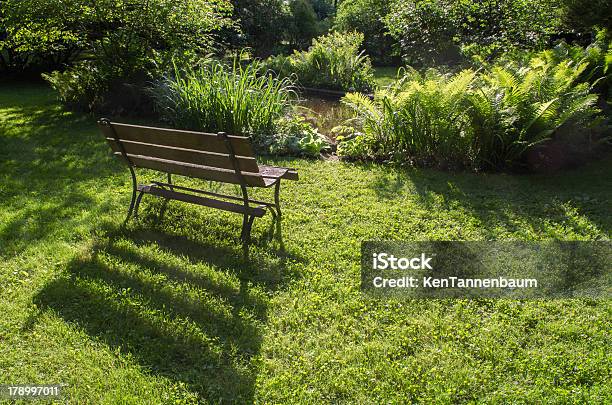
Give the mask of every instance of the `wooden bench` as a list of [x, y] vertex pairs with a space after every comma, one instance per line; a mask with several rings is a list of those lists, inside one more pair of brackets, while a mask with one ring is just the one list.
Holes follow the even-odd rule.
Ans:
[[[177, 200], [237, 213], [243, 215], [243, 221], [241, 238], [245, 243], [249, 243], [251, 226], [255, 217], [262, 217], [268, 208], [275, 218], [281, 215], [279, 196], [281, 179], [298, 180], [298, 172], [294, 169], [257, 164], [249, 138], [221, 133], [216, 134], [141, 126], [116, 123], [104, 118], [97, 121], [100, 129], [110, 146], [114, 154], [127, 164], [131, 174], [133, 188], [131, 201], [126, 220], [138, 216], [138, 210], [143, 194], [149, 194], [168, 199]], [[221, 194], [177, 185], [172, 182], [172, 174], [224, 183], [232, 183], [241, 186], [242, 197]], [[135, 168], [145, 168], [167, 173], [167, 182], [156, 181], [146, 185], [137, 183]], [[267, 187], [275, 186], [274, 203], [249, 199], [247, 187]]]

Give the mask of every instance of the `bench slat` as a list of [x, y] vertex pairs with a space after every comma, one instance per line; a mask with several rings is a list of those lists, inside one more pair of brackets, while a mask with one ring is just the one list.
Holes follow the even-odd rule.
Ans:
[[281, 178], [289, 180], [298, 180], [299, 178], [297, 170], [295, 169], [281, 167], [262, 165], [259, 168], [259, 173], [265, 178]]
[[[115, 138], [114, 129], [118, 137], [123, 140], [181, 148], [198, 150], [217, 153], [228, 153], [225, 142], [215, 134], [199, 132], [170, 129], [141, 126], [118, 123], [113, 122], [111, 127], [103, 124], [99, 124], [100, 129], [106, 138]], [[230, 141], [235, 155], [249, 157], [254, 157], [249, 138], [240, 136], [228, 135]]]
[[[153, 144], [122, 140], [121, 143], [128, 154], [153, 157], [168, 160], [177, 161], [199, 165], [216, 167], [226, 169], [234, 170], [233, 164], [228, 154], [215, 153]], [[236, 156], [241, 172], [259, 173], [259, 168], [255, 159], [251, 157]], [[122, 152], [119, 144], [112, 138], [105, 138], [114, 152]]]
[[[234, 171], [199, 165], [139, 155], [126, 154], [132, 163], [132, 164], [138, 167], [156, 170], [169, 173], [215, 181], [238, 184], [241, 183], [239, 177]], [[259, 174], [244, 172], [242, 175], [247, 185], [263, 187], [269, 186]], [[122, 157], [121, 152], [115, 152], [114, 155]]]
[[137, 190], [150, 194], [165, 198], [167, 198], [195, 204], [243, 214], [245, 212], [256, 217], [261, 217], [265, 214], [265, 210], [263, 208], [255, 207], [249, 207], [247, 211], [244, 205], [240, 204], [203, 197], [190, 194], [180, 193], [149, 186], [139, 186]]

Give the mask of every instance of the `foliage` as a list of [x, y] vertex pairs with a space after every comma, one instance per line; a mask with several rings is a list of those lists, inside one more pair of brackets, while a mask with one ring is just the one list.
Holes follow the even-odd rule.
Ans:
[[120, 71], [117, 69], [105, 69], [106, 65], [102, 68], [94, 63], [85, 61], [64, 72], [55, 71], [49, 74], [43, 74], [42, 77], [49, 82], [52, 87], [58, 92], [59, 98], [64, 104], [76, 110], [88, 111], [93, 110], [105, 110], [113, 103], [106, 99], [106, 95], [113, 95], [110, 91], [110, 84], [120, 79]]
[[366, 52], [372, 59], [376, 63], [383, 64], [387, 64], [392, 62], [396, 52], [396, 42], [388, 33], [383, 19], [389, 14], [391, 2], [384, 0], [356, 0], [354, 1], [344, 1], [339, 5], [334, 22], [334, 29], [341, 32], [345, 32], [356, 31], [364, 34], [364, 48]]
[[[105, 80], [117, 81], [142, 91], [144, 82], [157, 78], [169, 67], [172, 58], [180, 57], [189, 59], [209, 51], [215, 46], [214, 32], [231, 24], [226, 15], [231, 11], [231, 5], [225, 0], [191, 0], [179, 2], [171, 0], [140, 0], [130, 1], [124, 0], [112, 1], [108, 0], [92, 2], [84, 0], [59, 0], [69, 13], [81, 13], [84, 17], [77, 19], [76, 31], [88, 44], [88, 58], [101, 75], [97, 80], [101, 82]], [[85, 71], [88, 67], [81, 65], [68, 70], [61, 80], [57, 74], [53, 83], [79, 81], [82, 77], [83, 82], [70, 86], [71, 89], [85, 89], [80, 96], [79, 105], [96, 107], [107, 104], [105, 100], [112, 96], [104, 90], [109, 92], [118, 89], [113, 82], [99, 83], [92, 86], [91, 75]], [[74, 93], [69, 94], [60, 94], [60, 98], [65, 99], [75, 98]]]
[[461, 46], [470, 54], [477, 53], [491, 59], [515, 47], [530, 48], [542, 48], [547, 42], [549, 34], [559, 25], [552, 3], [548, 0], [529, 1], [523, 0], [452, 1], [448, 0], [397, 0], [393, 4], [386, 20], [389, 31], [400, 43], [404, 57], [411, 63], [417, 62], [425, 64], [455, 63], [461, 59]]
[[591, 93], [591, 86], [578, 80], [587, 67], [586, 63], [575, 65], [570, 59], [555, 65], [541, 58], [534, 58], [528, 67], [498, 66], [482, 77], [483, 84], [470, 97], [471, 106], [470, 115], [474, 150], [477, 155], [477, 162], [481, 162], [490, 167], [498, 167], [511, 166], [520, 163], [529, 149], [550, 139], [564, 126], [571, 125], [573, 137], [584, 136], [584, 131], [593, 122], [593, 117], [598, 111], [595, 107], [597, 95]]
[[20, 74], [38, 71], [46, 71], [63, 67], [63, 65], [72, 61], [84, 47], [85, 37], [83, 33], [78, 31], [78, 21], [82, 17], [75, 8], [67, 8], [62, 0], [35, 1], [31, 0], [2, 0], [0, 4], [0, 72]]
[[390, 33], [400, 44], [403, 58], [409, 63], [417, 62], [438, 64], [455, 60], [457, 56], [456, 46], [452, 40], [456, 32], [451, 19], [451, 8], [452, 2], [446, 2], [442, 0], [428, 0], [418, 1], [397, 1], [392, 4], [392, 10], [387, 16], [386, 23]]
[[433, 71], [423, 77], [412, 71], [394, 86], [376, 92], [374, 100], [360, 94], [348, 94], [342, 101], [355, 112], [357, 128], [365, 135], [358, 135], [355, 142], [371, 141], [370, 147], [372, 156], [400, 160], [417, 159], [426, 164], [462, 163], [469, 161], [469, 151], [468, 121], [464, 112], [467, 106], [467, 94], [476, 74], [473, 71], [467, 70], [450, 79]]
[[261, 74], [258, 62], [242, 66], [236, 58], [230, 68], [220, 62], [212, 60], [197, 69], [188, 68], [182, 69], [175, 65], [175, 71], [156, 84], [151, 91], [160, 115], [173, 126], [177, 128], [215, 132], [221, 131], [238, 135], [252, 136], [258, 140], [274, 133], [276, 121], [289, 111], [293, 95], [292, 84], [288, 79], [277, 79], [269, 75]]
[[315, 12], [320, 20], [323, 20], [334, 17], [337, 0], [309, 0]]
[[240, 28], [239, 36], [236, 40], [235, 47], [248, 46], [254, 49], [256, 55], [269, 55], [281, 47], [281, 43], [285, 38], [287, 34], [285, 28], [291, 19], [290, 9], [284, 1], [280, 0], [233, 0], [234, 12], [232, 17], [237, 20]]
[[277, 124], [277, 133], [272, 137], [268, 150], [275, 155], [304, 155], [312, 157], [319, 156], [320, 152], [329, 148], [329, 143], [325, 137], [318, 132], [318, 130], [305, 121], [303, 117], [290, 115], [282, 118]]
[[291, 18], [286, 29], [287, 29], [287, 37], [292, 48], [297, 49], [303, 49], [307, 47], [311, 40], [321, 34], [322, 32], [318, 17], [310, 1], [308, 0], [291, 0], [289, 3]]
[[350, 33], [340, 33], [335, 32], [315, 39], [308, 50], [300, 52], [296, 51], [289, 57], [278, 56], [267, 60], [265, 66], [282, 76], [296, 75], [297, 79], [302, 86], [324, 88], [334, 90], [369, 91], [374, 87], [373, 71], [369, 58], [359, 48], [363, 40], [363, 34], [354, 32]]
[[156, 107], [162, 118], [176, 128], [226, 133], [249, 136], [260, 150], [277, 154], [318, 154], [324, 144], [317, 143], [310, 125], [299, 121], [290, 115], [295, 95], [292, 82], [286, 78], [279, 79], [265, 73], [258, 62], [242, 66], [236, 57], [230, 67], [212, 59], [198, 69], [186, 68], [181, 70], [176, 64], [174, 73], [157, 82], [151, 91]]
[[234, 7], [233, 19], [237, 22], [240, 28], [239, 32], [231, 31], [225, 33], [226, 39], [235, 48], [251, 47], [257, 57], [262, 57], [284, 53], [297, 49], [301, 50], [307, 48], [314, 37], [318, 36], [328, 31], [334, 11], [334, 5], [328, 0], [231, 0]]
[[[612, 70], [610, 67], [612, 60], [612, 41], [608, 37], [608, 33], [604, 30], [598, 31], [594, 42], [585, 48], [578, 45], [571, 45], [561, 42], [551, 49], [538, 52], [517, 52], [505, 55], [498, 60], [512, 64], [528, 64], [531, 59], [537, 58], [541, 59], [550, 64], [555, 65], [569, 60], [575, 65], [586, 64], [586, 67], [578, 79], [578, 81], [587, 82], [594, 86], [595, 92], [604, 96], [608, 95], [612, 81]], [[484, 66], [490, 66], [491, 64], [484, 63]]]
[[373, 132], [363, 132], [357, 131], [353, 126], [341, 125], [334, 128], [332, 132], [336, 135], [337, 147], [337, 155], [343, 158], [353, 160], [357, 160], [374, 159], [375, 157], [372, 153], [372, 145], [377, 141], [371, 137]]
[[580, 32], [590, 33], [594, 27], [605, 29], [612, 33], [612, 20], [611, 5], [609, 0], [561, 0], [559, 3], [563, 20], [566, 26], [573, 30]]
[[359, 94], [348, 94], [342, 102], [353, 109], [358, 131], [347, 146], [338, 147], [340, 152], [347, 151], [352, 158], [368, 144], [369, 150], [362, 157], [383, 158], [445, 167], [502, 168], [514, 167], [524, 164], [525, 155], [530, 149], [551, 139], [562, 127], [570, 126], [575, 137], [583, 135], [583, 128], [594, 122], [596, 95], [590, 93], [591, 85], [578, 82], [588, 65], [584, 63], [576, 65], [570, 59], [556, 64], [536, 56], [527, 66], [498, 65], [481, 74], [467, 69], [455, 75], [443, 75], [431, 69], [424, 76], [410, 70], [396, 85], [377, 92], [373, 101]]

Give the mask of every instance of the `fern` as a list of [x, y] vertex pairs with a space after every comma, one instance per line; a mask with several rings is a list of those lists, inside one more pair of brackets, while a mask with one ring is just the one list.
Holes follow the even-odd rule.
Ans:
[[432, 69], [422, 74], [410, 69], [404, 70], [404, 76], [393, 85], [376, 93], [373, 101], [364, 96], [349, 94], [343, 101], [354, 113], [356, 124], [372, 143], [369, 149], [376, 158], [412, 159], [439, 164], [450, 163], [478, 168], [502, 168], [519, 164], [529, 149], [554, 137], [559, 128], [566, 125], [583, 126], [591, 122], [598, 111], [595, 107], [597, 97], [590, 93], [592, 87], [581, 81], [589, 67], [585, 61], [559, 60], [559, 50], [539, 54], [520, 67], [512, 63], [495, 66], [488, 71], [475, 72], [471, 70], [464, 70], [453, 76], [444, 75]]

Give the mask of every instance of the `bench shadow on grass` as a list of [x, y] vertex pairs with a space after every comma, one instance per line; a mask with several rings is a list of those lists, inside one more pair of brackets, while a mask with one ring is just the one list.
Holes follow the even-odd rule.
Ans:
[[259, 351], [262, 339], [261, 326], [266, 321], [268, 295], [280, 287], [283, 281], [298, 275], [288, 273], [286, 263], [305, 260], [289, 253], [271, 251], [266, 234], [254, 241], [255, 252], [245, 259], [241, 245], [222, 245], [190, 238], [184, 235], [182, 230], [168, 231], [151, 219], [151, 214], [131, 225], [106, 230], [93, 247], [68, 264], [65, 275], [47, 285], [38, 295], [35, 301], [41, 308], [51, 310], [95, 339], [122, 353], [129, 353], [146, 371], [184, 385], [202, 400], [213, 402], [252, 403], [257, 371], [251, 360]]

